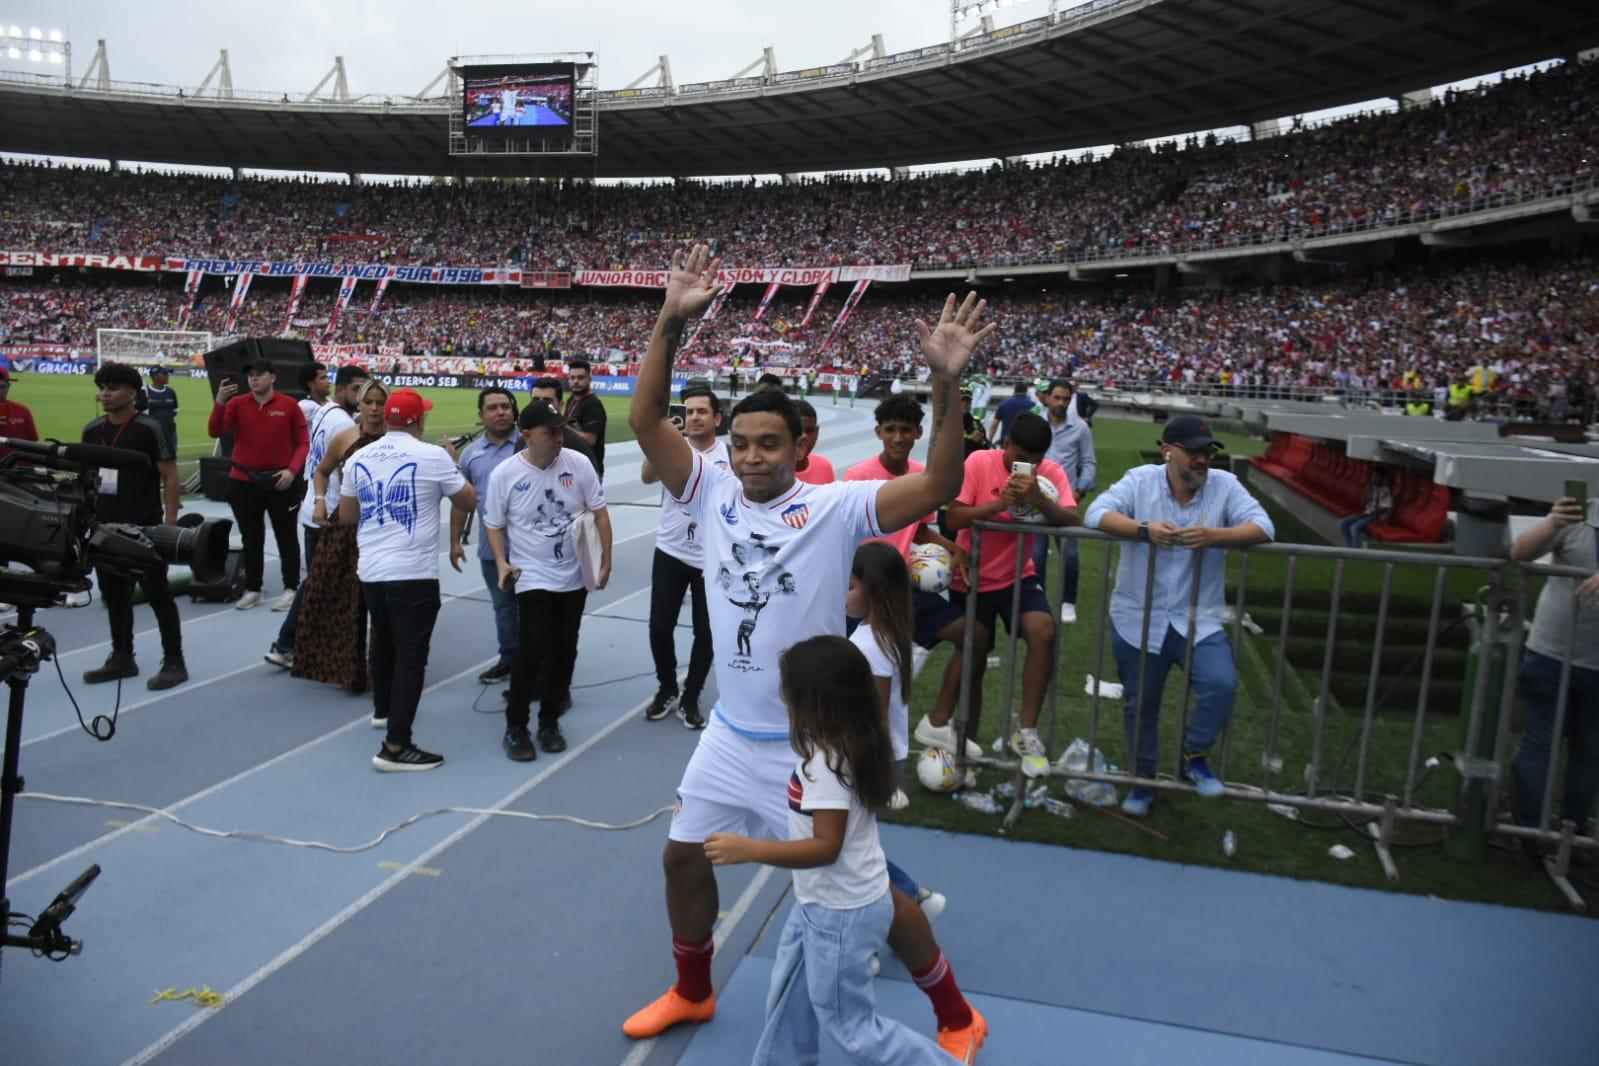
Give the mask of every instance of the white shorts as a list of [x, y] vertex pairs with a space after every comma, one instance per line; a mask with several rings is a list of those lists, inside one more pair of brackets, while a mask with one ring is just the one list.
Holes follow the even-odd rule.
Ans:
[[702, 843], [711, 833], [730, 832], [758, 838], [788, 839], [788, 783], [799, 761], [787, 739], [757, 740], [736, 733], [713, 711], [681, 780], [677, 793], [677, 804], [669, 831], [669, 840], [684, 843]]

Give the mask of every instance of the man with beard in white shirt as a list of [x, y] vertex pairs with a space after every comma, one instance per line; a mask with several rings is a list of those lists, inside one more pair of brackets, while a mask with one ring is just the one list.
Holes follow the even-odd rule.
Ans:
[[438, 578], [441, 498], [448, 498], [456, 509], [469, 512], [476, 506], [476, 494], [444, 449], [421, 439], [429, 401], [409, 388], [390, 393], [383, 410], [389, 433], [357, 452], [343, 465], [339, 521], [356, 526], [359, 555], [357, 573], [371, 622], [370, 655], [375, 727], [386, 728], [386, 738], [372, 762], [379, 772], [424, 771], [442, 765], [443, 756], [417, 748], [412, 739], [412, 727], [422, 691], [432, 632], [441, 604]]
[[[649, 628], [650, 645], [659, 687], [644, 715], [651, 722], [666, 717], [675, 707], [684, 726], [692, 730], [703, 729], [706, 723], [698, 701], [714, 659], [703, 572], [703, 538], [698, 524], [688, 508], [672, 499], [663, 486], [651, 581]], [[726, 440], [716, 435], [721, 422], [721, 401], [707, 385], [685, 387], [680, 397], [685, 410], [683, 432], [690, 446], [721, 470], [731, 469]], [[681, 699], [678, 698], [677, 661], [674, 635], [685, 592], [691, 595], [693, 642]], [[658, 483], [653, 467], [646, 458], [640, 471], [644, 484]]]
[[529, 730], [530, 706], [535, 682], [540, 694], [538, 745], [549, 754], [567, 748], [558, 722], [567, 705], [583, 611], [588, 593], [580, 567], [573, 526], [582, 513], [591, 512], [602, 549], [595, 588], [605, 588], [610, 575], [612, 532], [603, 490], [591, 460], [562, 446], [563, 417], [544, 403], [532, 402], [520, 412], [518, 424], [526, 447], [498, 465], [489, 477], [483, 516], [484, 530], [493, 551], [500, 588], [515, 588], [520, 632], [506, 712], [507, 729], [501, 746], [514, 761], [532, 761], [537, 755]]

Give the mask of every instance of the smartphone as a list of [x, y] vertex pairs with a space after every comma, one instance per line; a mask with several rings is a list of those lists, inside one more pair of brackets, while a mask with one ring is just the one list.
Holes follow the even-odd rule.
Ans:
[[668, 413], [669, 420], [679, 431], [684, 431], [686, 427], [686, 417], [687, 409], [685, 404], [669, 404]]
[[1565, 495], [1576, 500], [1579, 507], [1586, 511], [1587, 505], [1587, 484], [1585, 480], [1579, 479], [1568, 479], [1565, 483]]
[[1034, 476], [1034, 468], [1033, 464], [1021, 461], [1015, 461], [1011, 467], [1011, 472], [1012, 476]]

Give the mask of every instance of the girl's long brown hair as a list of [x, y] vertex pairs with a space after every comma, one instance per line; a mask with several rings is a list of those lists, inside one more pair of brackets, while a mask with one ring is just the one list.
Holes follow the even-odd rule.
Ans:
[[791, 746], [803, 761], [822, 750], [828, 767], [859, 798], [863, 806], [874, 811], [886, 807], [898, 784], [886, 716], [880, 711], [874, 678], [863, 654], [844, 637], [827, 635], [810, 638], [787, 649], [779, 659], [781, 692], [789, 711]]
[[914, 630], [914, 612], [912, 590], [908, 567], [902, 555], [885, 541], [870, 541], [859, 546], [853, 561], [851, 574], [864, 588], [869, 607], [868, 622], [878, 645], [894, 665], [895, 677], [907, 706], [911, 698], [912, 641]]

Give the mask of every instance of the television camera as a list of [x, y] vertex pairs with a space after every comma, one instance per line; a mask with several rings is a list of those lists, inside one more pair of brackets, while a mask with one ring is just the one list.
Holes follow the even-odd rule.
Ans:
[[[18, 771], [25, 697], [29, 678], [56, 655], [54, 638], [34, 621], [34, 612], [90, 588], [89, 574], [96, 568], [134, 579], [170, 564], [188, 565], [199, 580], [214, 578], [225, 565], [232, 522], [191, 516], [174, 526], [97, 522], [102, 471], [149, 471], [149, 457], [131, 450], [85, 444], [40, 443], [0, 437], [0, 449], [11, 449], [0, 463], [0, 602], [16, 605], [17, 620], [0, 628], [0, 679], [10, 688], [3, 767], [0, 771], [0, 888], [6, 884], [15, 797], [26, 787]], [[62, 925], [100, 869], [95, 865], [74, 880], [37, 919], [12, 913], [9, 900], [0, 898], [0, 911], [7, 920], [0, 947], [23, 947], [56, 961], [80, 953], [82, 944], [63, 933]], [[115, 720], [98, 717], [90, 731], [99, 741], [111, 739]], [[11, 933], [24, 926], [27, 934]]]

